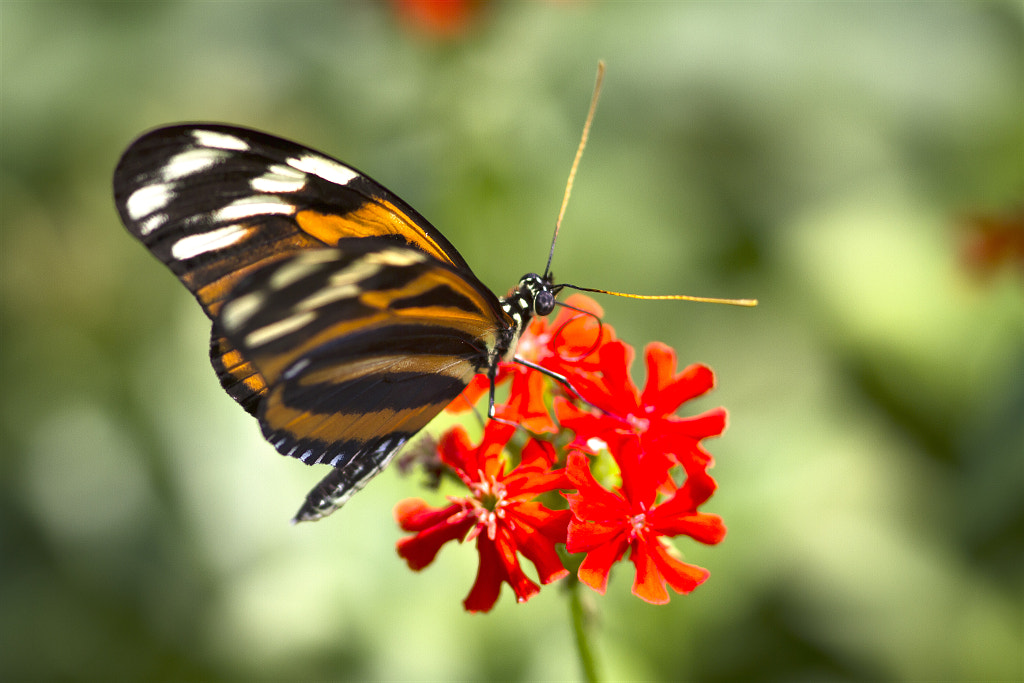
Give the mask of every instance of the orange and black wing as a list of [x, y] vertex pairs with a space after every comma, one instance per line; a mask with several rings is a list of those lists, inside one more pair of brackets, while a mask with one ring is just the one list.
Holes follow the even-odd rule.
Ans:
[[474, 278], [419, 251], [376, 238], [341, 241], [337, 248], [300, 252], [263, 268], [241, 282], [223, 306], [214, 329], [255, 366], [269, 386], [257, 414], [264, 436], [281, 452], [309, 464], [326, 463], [336, 468], [310, 495], [296, 519], [318, 519], [336, 509], [385, 466], [401, 446], [458, 396], [475, 374], [490, 367], [500, 336], [513, 326], [495, 296]]
[[125, 226], [185, 284], [212, 320], [211, 360], [226, 391], [259, 421], [264, 434], [278, 451], [309, 464], [326, 463], [336, 467], [310, 494], [297, 519], [318, 519], [336, 509], [387, 463], [397, 450], [460, 393], [474, 373], [491, 367], [509, 347], [521, 324], [475, 276], [453, 246], [415, 210], [364, 174], [332, 158], [286, 140], [241, 128], [206, 123], [156, 129], [135, 141], [122, 156], [114, 175], [115, 202]]
[[[114, 174], [115, 203], [125, 226], [185, 284], [213, 320], [239, 280], [270, 263], [302, 251], [336, 245], [342, 239], [362, 237], [380, 238], [417, 249], [461, 272], [470, 272], [466, 263], [447, 239], [406, 203], [357, 169], [296, 143], [248, 129], [214, 124], [188, 124], [157, 129], [141, 136], [125, 151]], [[211, 359], [225, 390], [252, 414], [268, 388], [265, 378], [225, 339], [215, 334], [211, 341]]]

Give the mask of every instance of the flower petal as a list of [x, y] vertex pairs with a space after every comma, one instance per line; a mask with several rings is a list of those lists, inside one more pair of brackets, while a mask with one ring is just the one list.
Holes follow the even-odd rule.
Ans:
[[[665, 587], [665, 580], [660, 573], [652, 555], [648, 542], [639, 539], [633, 542], [630, 558], [636, 569], [632, 592], [636, 596], [652, 604], [665, 604], [670, 600]], [[658, 545], [656, 539], [653, 544]]]
[[555, 547], [555, 543], [548, 537], [526, 524], [521, 517], [512, 532], [516, 548], [524, 557], [535, 565], [541, 584], [548, 584], [569, 574], [564, 567]]
[[615, 400], [615, 405], [619, 407], [618, 415], [623, 416], [635, 412], [639, 405], [639, 392], [628, 372], [634, 355], [633, 348], [621, 340], [609, 343], [602, 347], [600, 355], [602, 373], [604, 377], [607, 390]]
[[[649, 406], [656, 405], [659, 397], [669, 386], [675, 382], [676, 355], [674, 350], [666, 344], [659, 342], [652, 342], [645, 347], [645, 357], [647, 368], [647, 381], [641, 396], [642, 405]], [[674, 412], [677, 405], [663, 412]]]
[[667, 422], [666, 431], [670, 431], [677, 438], [690, 438], [698, 440], [711, 437], [720, 436], [725, 430], [727, 423], [727, 412], [722, 406], [707, 411], [699, 415], [687, 418], [674, 418]]
[[604, 594], [606, 590], [610, 571], [613, 564], [620, 560], [628, 547], [626, 543], [620, 544], [607, 544], [590, 551], [583, 560], [578, 571], [578, 577], [580, 581], [600, 594]]
[[616, 542], [621, 538], [626, 538], [625, 526], [622, 522], [608, 523], [602, 523], [591, 520], [581, 520], [574, 516], [568, 526], [566, 541], [566, 549], [570, 553], [590, 552], [597, 548]]
[[447, 465], [465, 480], [466, 470], [470, 467], [467, 461], [467, 456], [474, 448], [467, 432], [461, 425], [456, 425], [442, 435], [438, 442], [438, 453], [442, 462]]
[[396, 521], [404, 531], [421, 531], [437, 524], [442, 523], [462, 509], [462, 505], [454, 504], [441, 508], [436, 508], [429, 505], [420, 498], [402, 500], [393, 508], [393, 515]]
[[487, 538], [486, 534], [480, 534], [477, 538], [477, 546], [479, 558], [479, 563], [476, 577], [473, 585], [463, 602], [464, 608], [471, 612], [487, 612], [494, 606], [500, 594], [501, 584], [506, 578], [504, 567], [492, 542]]
[[706, 569], [686, 563], [672, 556], [666, 547], [660, 543], [650, 549], [652, 558], [662, 579], [677, 592], [681, 594], [686, 594], [691, 592], [711, 575]]
[[[649, 385], [645, 390], [643, 400], [645, 405], [652, 406], [657, 414], [666, 415], [673, 413], [684, 403], [708, 392], [714, 387], [715, 378], [711, 369], [703, 365], [695, 364], [686, 368], [677, 376], [668, 381], [663, 377], [658, 378], [658, 382], [664, 382], [663, 386], [654, 390], [648, 391]], [[663, 364], [655, 372], [664, 372], [666, 368], [664, 356], [656, 354], [654, 360], [648, 355], [648, 367], [650, 372], [652, 362]], [[674, 371], [675, 360], [674, 353], [671, 362]]]
[[674, 536], [685, 535], [707, 545], [715, 545], [723, 540], [727, 530], [720, 516], [713, 514], [696, 512], [672, 517], [663, 520], [659, 519], [655, 525], [658, 533], [667, 536]]
[[477, 545], [480, 561], [476, 580], [464, 602], [465, 609], [469, 611], [489, 611], [495, 603], [500, 593], [501, 582], [507, 582], [511, 586], [519, 602], [524, 602], [538, 593], [540, 588], [522, 570], [516, 554], [515, 544], [504, 528], [499, 528], [494, 541], [490, 540], [486, 534], [480, 534], [477, 539]]
[[454, 414], [466, 412], [472, 409], [479, 401], [483, 396], [487, 395], [490, 385], [490, 381], [486, 374], [477, 374], [472, 379], [460, 395], [447, 406], [446, 412]]
[[399, 556], [406, 560], [409, 567], [415, 571], [421, 570], [432, 562], [443, 545], [450, 541], [463, 539], [469, 531], [473, 529], [475, 524], [475, 518], [463, 512], [459, 512], [447, 520], [422, 531], [413, 536], [401, 539], [396, 544], [396, 550]]
[[589, 522], [618, 521], [629, 519], [630, 507], [627, 501], [620, 496], [605, 489], [598, 483], [591, 472], [588, 457], [577, 451], [573, 451], [569, 456], [566, 471], [571, 484], [577, 489], [577, 493], [567, 495], [573, 515], [579, 520]]
[[549, 383], [543, 373], [524, 367], [523, 372], [519, 372], [514, 375], [508, 403], [496, 407], [496, 417], [519, 425], [534, 434], [551, 433], [557, 432], [557, 428], [548, 411], [545, 399], [548, 393]]

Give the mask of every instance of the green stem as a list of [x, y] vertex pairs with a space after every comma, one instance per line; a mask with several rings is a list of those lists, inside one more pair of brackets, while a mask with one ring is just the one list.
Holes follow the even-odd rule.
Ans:
[[581, 594], [581, 583], [573, 576], [568, 587], [570, 608], [576, 644], [584, 679], [590, 683], [598, 683], [599, 679], [596, 662], [590, 640], [591, 631], [588, 627], [593, 623], [592, 615], [588, 615]]

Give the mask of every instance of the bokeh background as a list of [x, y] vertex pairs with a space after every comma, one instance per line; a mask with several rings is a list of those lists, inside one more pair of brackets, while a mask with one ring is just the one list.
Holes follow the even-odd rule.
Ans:
[[389, 470], [329, 521], [291, 527], [288, 518], [320, 474], [273, 453], [250, 418], [222, 393], [207, 362], [208, 323], [185, 289], [119, 226], [109, 182], [118, 155], [135, 136], [159, 123], [210, 119], [255, 127], [304, 142], [367, 170], [441, 227], [488, 285], [502, 293], [526, 271], [541, 269], [600, 57], [609, 63], [605, 90], [554, 260], [560, 281], [639, 292], [760, 298], [759, 309], [604, 299], [608, 322], [637, 347], [657, 338], [717, 370], [718, 388], [688, 411], [726, 405], [732, 418], [724, 438], [711, 442], [720, 490], [704, 509], [723, 515], [731, 532], [718, 548], [678, 544], [689, 560], [712, 570], [710, 582], [657, 608], [630, 596], [631, 566], [620, 566], [605, 597], [595, 597], [600, 663], [609, 679], [723, 681], [1021, 680], [1024, 626], [1024, 272], [1020, 250], [1024, 193], [1024, 10], [1019, 2], [863, 3], [459, 3], [434, 19], [401, 2], [300, 2], [76, 3], [37, 1], [0, 3], [0, 281], [0, 676], [1, 680], [570, 680], [578, 678], [565, 597], [555, 586], [521, 606], [506, 591], [493, 614], [467, 615], [460, 606], [476, 568], [471, 547], [446, 547], [436, 564], [416, 575], [397, 558], [391, 508], [399, 498], [428, 493]]

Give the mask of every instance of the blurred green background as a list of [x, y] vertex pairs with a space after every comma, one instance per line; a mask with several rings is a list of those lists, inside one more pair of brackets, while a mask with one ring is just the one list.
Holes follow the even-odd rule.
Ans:
[[391, 469], [327, 522], [290, 527], [287, 521], [320, 473], [276, 455], [250, 419], [221, 391], [207, 361], [208, 323], [185, 289], [119, 226], [109, 182], [119, 154], [136, 135], [159, 124], [210, 119], [260, 128], [325, 151], [371, 173], [438, 225], [494, 291], [503, 292], [525, 272], [541, 269], [600, 57], [609, 63], [605, 91], [553, 263], [558, 280], [627, 291], [760, 298], [758, 309], [603, 299], [609, 324], [638, 348], [657, 338], [716, 370], [719, 388], [688, 411], [726, 405], [732, 420], [724, 437], [711, 443], [720, 490], [704, 509], [724, 515], [730, 535], [715, 549], [679, 543], [688, 560], [711, 569], [712, 579], [693, 594], [656, 608], [630, 596], [631, 565], [618, 568], [606, 597], [597, 598], [600, 658], [609, 679], [718, 681], [1021, 680], [1024, 632], [1024, 280], [1019, 262], [969, 268], [970, 217], [1014, 215], [1024, 199], [1024, 9], [1013, 3], [696, 3], [506, 2], [473, 6], [454, 32], [438, 30], [389, 2], [0, 3], [0, 181], [0, 363], [0, 680], [570, 680], [578, 677], [564, 595], [554, 586], [523, 606], [506, 590], [493, 614], [467, 616], [460, 607], [476, 568], [471, 547], [446, 547], [435, 565], [415, 575], [395, 556], [391, 508], [398, 499], [427, 493]]

